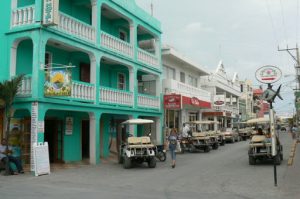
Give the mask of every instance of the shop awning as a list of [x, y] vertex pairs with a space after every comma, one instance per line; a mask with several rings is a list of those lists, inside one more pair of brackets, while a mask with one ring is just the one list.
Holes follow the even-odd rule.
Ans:
[[189, 97], [178, 94], [167, 94], [169, 95], [164, 95], [164, 108], [167, 109], [181, 109], [186, 107], [187, 108], [201, 108], [210, 109], [211, 107], [211, 102], [204, 101], [195, 97]]

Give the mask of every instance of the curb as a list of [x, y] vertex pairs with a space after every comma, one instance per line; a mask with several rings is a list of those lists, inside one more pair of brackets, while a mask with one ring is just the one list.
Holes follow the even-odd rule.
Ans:
[[288, 161], [288, 166], [292, 166], [293, 164], [294, 159], [297, 145], [297, 142], [298, 144], [297, 140], [294, 140], [292, 145], [291, 150]]

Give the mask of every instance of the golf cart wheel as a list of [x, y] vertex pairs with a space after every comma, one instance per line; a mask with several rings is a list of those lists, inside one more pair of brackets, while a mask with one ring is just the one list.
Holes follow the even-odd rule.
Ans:
[[280, 158], [281, 162], [283, 159], [283, 155], [284, 154], [280, 153]]
[[256, 164], [256, 160], [255, 157], [249, 156], [249, 165], [255, 165]]
[[126, 156], [125, 155], [124, 160], [123, 167], [126, 169], [128, 169], [132, 167], [132, 163], [130, 158]]
[[148, 162], [148, 167], [151, 168], [155, 168], [156, 166], [156, 161], [154, 157], [151, 157]]
[[281, 163], [281, 159], [280, 154], [278, 154], [274, 157], [275, 159], [275, 163], [276, 165], [280, 165]]
[[181, 154], [184, 154], [185, 152], [185, 146], [184, 145], [180, 143], [181, 150]]
[[210, 152], [210, 147], [209, 146], [205, 146], [204, 151], [205, 152], [207, 153]]
[[214, 150], [218, 149], [219, 146], [218, 143], [215, 143], [212, 147], [212, 149], [216, 149]]

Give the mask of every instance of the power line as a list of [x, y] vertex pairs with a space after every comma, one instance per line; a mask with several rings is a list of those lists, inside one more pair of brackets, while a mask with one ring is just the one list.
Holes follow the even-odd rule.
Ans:
[[280, 0], [281, 11], [282, 23], [284, 31], [283, 29], [284, 33], [284, 35], [286, 43], [287, 45], [288, 43], [287, 38], [286, 27], [285, 23], [284, 14], [282, 2], [282, 0]]

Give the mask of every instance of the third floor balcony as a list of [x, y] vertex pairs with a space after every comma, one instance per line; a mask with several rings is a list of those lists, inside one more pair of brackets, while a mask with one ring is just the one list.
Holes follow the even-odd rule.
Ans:
[[[160, 70], [160, 55], [160, 33], [155, 22], [153, 27], [151, 26], [145, 25], [145, 21], [140, 20], [134, 15], [137, 13], [123, 13], [121, 8], [115, 7], [112, 2], [107, 0], [100, 4], [98, 1], [82, 0], [70, 0], [66, 1], [59, 1], [56, 24], [47, 26], [44, 26], [50, 30], [54, 30], [61, 34], [67, 35], [70, 38], [78, 39], [84, 42], [97, 47], [105, 49], [112, 53], [128, 58]], [[11, 29], [16, 30], [20, 28], [24, 29], [28, 28], [29, 29], [34, 25], [38, 25], [43, 24], [43, 12], [40, 12], [42, 4], [38, 3], [37, 0], [26, 1], [24, 0], [12, 0], [11, 23]], [[152, 22], [149, 16], [147, 23]]]

